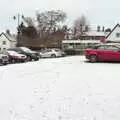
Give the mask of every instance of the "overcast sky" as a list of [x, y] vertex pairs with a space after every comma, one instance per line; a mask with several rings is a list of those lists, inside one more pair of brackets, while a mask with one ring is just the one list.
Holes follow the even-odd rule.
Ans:
[[107, 27], [112, 27], [118, 23], [120, 22], [120, 12], [119, 14], [120, 9], [119, 4], [120, 6], [120, 1], [118, 0], [0, 0], [0, 31], [4, 31], [8, 28], [10, 28], [10, 30], [15, 31], [15, 28], [17, 24], [17, 21], [15, 21], [11, 18], [19, 12], [20, 14], [24, 14], [26, 16], [30, 16], [34, 17], [37, 10], [41, 11], [48, 10], [55, 10], [59, 9], [62, 10], [67, 13], [68, 19], [67, 17], [66, 24], [71, 25], [72, 25], [73, 21], [74, 20], [83, 14], [85, 14], [93, 27], [95, 28], [98, 24], [99, 25]]

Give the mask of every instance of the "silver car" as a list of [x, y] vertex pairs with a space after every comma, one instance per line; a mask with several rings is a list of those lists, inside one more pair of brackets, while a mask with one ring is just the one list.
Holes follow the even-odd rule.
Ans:
[[2, 53], [0, 53], [0, 65], [5, 65], [9, 63], [9, 57], [6, 55]]
[[65, 54], [62, 53], [64, 52], [59, 49], [44, 49], [46, 50], [42, 50], [40, 53], [40, 57], [43, 58], [51, 58], [49, 57], [53, 58], [57, 57], [61, 57]]

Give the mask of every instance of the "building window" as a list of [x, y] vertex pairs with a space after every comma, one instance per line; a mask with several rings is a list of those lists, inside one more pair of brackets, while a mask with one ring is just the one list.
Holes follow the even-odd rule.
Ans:
[[3, 45], [6, 45], [6, 41], [3, 41]]
[[116, 37], [120, 37], [120, 33], [116, 33]]
[[2, 50], [3, 52], [6, 51], [6, 48], [3, 48]]

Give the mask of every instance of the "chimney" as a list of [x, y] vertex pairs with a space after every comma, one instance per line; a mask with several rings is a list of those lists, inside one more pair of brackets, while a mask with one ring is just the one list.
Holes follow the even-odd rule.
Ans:
[[85, 26], [85, 32], [88, 32], [89, 29], [88, 26]]
[[6, 32], [9, 36], [11, 34], [9, 29], [7, 29]]
[[100, 32], [100, 26], [97, 26], [97, 32]]
[[83, 27], [81, 23], [80, 25], [80, 31], [82, 34], [83, 31]]
[[106, 31], [105, 30], [105, 27], [103, 25], [102, 32]]

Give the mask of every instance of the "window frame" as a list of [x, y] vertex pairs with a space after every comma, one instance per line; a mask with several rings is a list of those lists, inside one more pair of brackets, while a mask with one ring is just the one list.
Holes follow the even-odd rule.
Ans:
[[2, 41], [2, 45], [6, 45], [6, 41]]
[[120, 38], [120, 33], [116, 33], [116, 37], [119, 38]]

